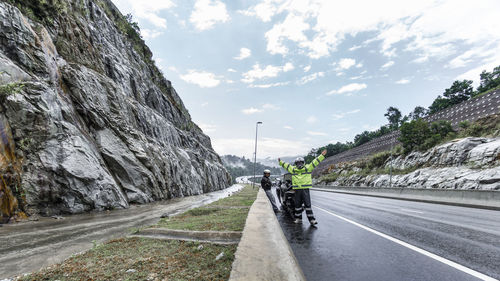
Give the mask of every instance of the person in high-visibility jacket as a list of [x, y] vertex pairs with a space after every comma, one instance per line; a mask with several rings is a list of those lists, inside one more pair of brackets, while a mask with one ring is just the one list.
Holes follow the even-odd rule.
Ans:
[[278, 157], [279, 165], [292, 174], [292, 187], [295, 193], [294, 197], [295, 209], [294, 215], [295, 217], [295, 223], [302, 223], [302, 215], [303, 209], [302, 207], [304, 204], [307, 217], [312, 226], [318, 224], [312, 212], [310, 194], [309, 190], [312, 186], [312, 180], [311, 173], [319, 164], [319, 163], [325, 159], [326, 150], [323, 150], [321, 154], [310, 163], [305, 165], [305, 161], [302, 157], [298, 157], [295, 161], [294, 166], [284, 162]]

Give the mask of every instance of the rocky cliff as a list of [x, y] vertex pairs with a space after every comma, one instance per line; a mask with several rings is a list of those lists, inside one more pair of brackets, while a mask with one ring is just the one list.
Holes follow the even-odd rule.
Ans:
[[388, 158], [384, 161], [382, 169], [378, 168], [378, 172], [370, 172], [359, 162], [343, 163], [330, 167], [329, 175], [317, 179], [317, 185], [352, 186], [389, 187], [391, 183], [389, 174], [391, 163], [394, 174], [392, 178], [392, 187], [430, 188], [467, 189], [500, 190], [500, 138], [478, 138], [470, 137], [456, 140], [433, 148], [425, 152], [413, 152], [408, 155], [400, 155], [392, 160]]
[[[77, 213], [97, 209], [127, 208], [131, 203], [144, 203], [158, 200], [203, 193], [226, 188], [230, 183], [230, 177], [223, 167], [219, 157], [212, 148], [210, 140], [192, 121], [178, 94], [153, 63], [151, 53], [138, 34], [109, 0], [1, 0], [0, 5], [0, 118], [4, 132], [2, 142], [5, 147], [15, 147], [14, 160], [4, 157], [3, 170], [4, 177], [19, 177], [7, 183], [18, 199], [20, 208], [28, 212], [53, 213]], [[21, 167], [17, 173], [10, 167], [19, 162]]]

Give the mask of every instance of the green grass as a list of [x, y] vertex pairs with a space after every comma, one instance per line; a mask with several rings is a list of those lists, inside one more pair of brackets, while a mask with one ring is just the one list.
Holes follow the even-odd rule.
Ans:
[[[19, 279], [24, 281], [39, 280], [65, 280], [69, 281], [84, 280], [228, 280], [237, 245], [221, 245], [170, 240], [159, 240], [144, 238], [120, 238], [98, 246], [80, 255], [73, 256], [62, 263], [47, 268]], [[218, 262], [214, 259], [223, 251], [224, 255]], [[203, 249], [198, 249], [199, 245], [203, 245]], [[126, 272], [130, 269], [136, 272]]]
[[156, 226], [171, 229], [191, 230], [206, 231], [210, 230], [215, 231], [241, 231], [243, 230], [250, 207], [255, 200], [258, 190], [257, 188], [253, 189], [249, 184], [237, 193], [231, 196], [217, 201], [204, 207], [192, 209], [180, 215], [169, 218], [162, 219]]

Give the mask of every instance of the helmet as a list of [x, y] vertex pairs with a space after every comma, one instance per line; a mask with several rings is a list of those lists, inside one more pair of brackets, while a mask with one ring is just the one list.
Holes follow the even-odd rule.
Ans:
[[294, 162], [296, 166], [300, 169], [304, 166], [305, 160], [304, 162], [304, 158], [300, 157], [299, 157], [295, 159], [295, 162]]
[[267, 169], [266, 170], [265, 169], [263, 173], [266, 174], [271, 174], [271, 171]]

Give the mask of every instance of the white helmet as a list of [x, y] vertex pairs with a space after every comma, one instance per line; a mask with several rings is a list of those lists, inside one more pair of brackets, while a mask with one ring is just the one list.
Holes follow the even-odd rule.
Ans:
[[300, 157], [297, 157], [295, 160], [294, 164], [299, 168], [302, 168], [303, 167], [305, 163], [304, 158]]
[[265, 169], [263, 173], [266, 174], [271, 174], [271, 171], [267, 169]]

